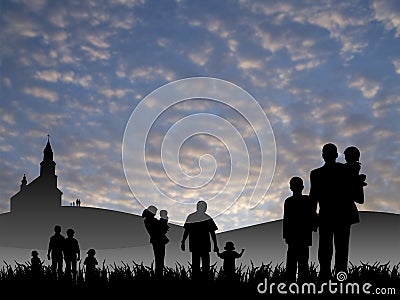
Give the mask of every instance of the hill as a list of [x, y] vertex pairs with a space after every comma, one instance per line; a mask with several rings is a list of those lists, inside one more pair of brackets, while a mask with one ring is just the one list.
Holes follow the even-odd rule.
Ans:
[[[379, 262], [384, 263], [389, 262], [395, 264], [400, 263], [400, 215], [388, 213], [360, 211], [360, 223], [352, 226], [350, 241], [350, 246], [349, 261], [358, 265], [360, 261], [372, 263]], [[245, 248], [246, 251], [241, 262], [247, 265], [252, 261], [257, 265], [270, 262], [279, 263], [285, 261], [287, 247], [282, 238], [282, 220], [279, 220], [222, 233], [218, 235], [218, 240], [221, 246], [228, 240], [234, 241], [237, 249]], [[317, 263], [318, 237], [318, 233], [313, 233], [313, 245], [310, 249], [310, 260]]]
[[[133, 261], [150, 265], [153, 259], [153, 255], [148, 236], [143, 224], [143, 219], [139, 216], [124, 213], [93, 208], [77, 207], [64, 207], [62, 213], [45, 218], [37, 217], [32, 223], [25, 220], [11, 218], [11, 214], [0, 215], [0, 259], [11, 263], [15, 260], [22, 262], [28, 260], [30, 251], [34, 249], [39, 250], [41, 259], [45, 258], [48, 240], [56, 223], [63, 227], [63, 233], [68, 227], [76, 228], [76, 237], [80, 242], [82, 251], [92, 247], [96, 249], [99, 262], [104, 261], [108, 264], [132, 263]], [[350, 260], [353, 264], [378, 262], [396, 264], [400, 262], [399, 254], [400, 250], [400, 219], [398, 214], [375, 212], [360, 212], [361, 223], [353, 226], [350, 244]], [[282, 238], [282, 219], [217, 234], [219, 246], [221, 251], [226, 241], [230, 240], [234, 242], [238, 250], [245, 248], [246, 252], [238, 262], [248, 266], [253, 262], [257, 266], [263, 262], [277, 264], [285, 261], [286, 247]], [[190, 260], [190, 253], [180, 251], [180, 242], [183, 232], [183, 227], [172, 225], [168, 234], [170, 241], [166, 249], [166, 265], [173, 266], [178, 262], [183, 265], [187, 265]], [[313, 245], [310, 249], [310, 261], [317, 262], [318, 233], [314, 233], [313, 240]], [[211, 262], [221, 266], [221, 260], [213, 253], [211, 257]]]
[[[27, 214], [8, 213], [0, 215], [0, 246], [6, 247], [27, 248], [36, 248], [43, 249], [47, 247], [50, 236], [54, 233], [53, 229], [56, 224], [61, 225], [63, 235], [68, 228], [72, 228], [76, 231], [75, 236], [79, 241], [82, 249], [94, 248], [101, 249], [110, 249], [143, 246], [149, 242], [149, 237], [144, 227], [143, 220], [140, 216], [104, 209], [85, 207], [60, 207], [58, 210], [50, 214], [46, 213]], [[182, 234], [182, 227], [171, 224], [169, 235], [170, 240], [174, 241], [181, 238]]]

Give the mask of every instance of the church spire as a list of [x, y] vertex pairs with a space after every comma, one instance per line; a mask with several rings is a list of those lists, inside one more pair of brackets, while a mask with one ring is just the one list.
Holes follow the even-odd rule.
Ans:
[[43, 152], [44, 153], [43, 160], [44, 161], [53, 161], [53, 153], [50, 142], [49, 138], [50, 136], [49, 134], [47, 135], [48, 139], [46, 146]]
[[40, 176], [49, 177], [55, 176], [55, 166], [56, 164], [53, 159], [53, 153], [52, 148], [50, 142], [50, 138], [49, 140], [50, 135], [46, 136], [48, 137], [47, 143], [43, 151], [43, 160], [40, 164]]
[[24, 174], [22, 179], [21, 182], [20, 188], [21, 190], [25, 188], [27, 184], [26, 174]]

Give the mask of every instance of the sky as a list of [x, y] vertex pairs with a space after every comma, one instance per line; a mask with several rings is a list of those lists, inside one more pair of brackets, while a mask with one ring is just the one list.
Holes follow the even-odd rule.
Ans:
[[[167, 209], [171, 220], [181, 223], [199, 200], [206, 200], [219, 229], [223, 231], [282, 218], [284, 199], [291, 195], [287, 184], [292, 176], [302, 176], [305, 186], [304, 193], [309, 193], [309, 171], [322, 165], [321, 150], [324, 143], [334, 142], [341, 153], [337, 161], [343, 162], [343, 151], [347, 146], [356, 145], [361, 151], [361, 172], [367, 174], [366, 203], [358, 209], [400, 213], [400, 155], [400, 1], [353, 1], [184, 1], [115, 0], [97, 1], [4, 0], [0, 3], [1, 64], [0, 83], [0, 214], [10, 210], [10, 197], [17, 192], [24, 172], [29, 183], [39, 175], [39, 167], [48, 134], [53, 148], [59, 187], [63, 192], [63, 204], [68, 205], [78, 197], [83, 205], [137, 214], [154, 201], [159, 209]], [[177, 83], [176, 93], [186, 78], [211, 77], [234, 88], [228, 96], [221, 89], [215, 100], [208, 96], [216, 91], [214, 85], [197, 85], [187, 99], [166, 107], [165, 93], [153, 98], [153, 91]], [[141, 105], [156, 117], [147, 125], [146, 113], [133, 117]], [[262, 191], [255, 205], [249, 205], [249, 196], [257, 187]], [[144, 157], [144, 163], [137, 168], [126, 162]], [[248, 96], [235, 102], [235, 93], [247, 92]], [[168, 135], [170, 142], [163, 153], [162, 146]], [[255, 113], [246, 118], [246, 107]], [[262, 140], [262, 134], [268, 135], [268, 140]]]

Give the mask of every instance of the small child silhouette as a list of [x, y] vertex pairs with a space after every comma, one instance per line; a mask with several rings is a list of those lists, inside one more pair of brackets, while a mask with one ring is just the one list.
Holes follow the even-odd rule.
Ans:
[[224, 251], [222, 253], [218, 251], [217, 254], [220, 258], [224, 260], [223, 264], [223, 268], [224, 274], [227, 279], [231, 279], [234, 277], [235, 273], [235, 259], [240, 258], [243, 254], [245, 250], [241, 248], [241, 252], [239, 254], [236, 250], [235, 252], [235, 247], [233, 242], [229, 241], [225, 243]]
[[84, 261], [84, 265], [86, 266], [85, 280], [87, 283], [91, 283], [95, 280], [96, 276], [96, 267], [98, 264], [98, 262], [96, 258], [95, 257], [96, 252], [95, 249], [89, 249], [87, 252], [87, 256]]
[[159, 221], [160, 229], [160, 233], [162, 237], [162, 243], [163, 241], [166, 245], [169, 241], [168, 237], [166, 237], [166, 233], [168, 232], [170, 227], [168, 224], [168, 220], [169, 220], [168, 216], [168, 212], [165, 210], [160, 210], [160, 217]]
[[41, 261], [39, 257], [39, 253], [35, 250], [34, 249], [31, 253], [31, 274], [33, 279], [36, 280], [40, 278], [41, 276], [42, 270], [42, 266], [43, 262]]
[[303, 181], [300, 177], [294, 177], [290, 179], [289, 185], [293, 195], [285, 200], [284, 205], [283, 230], [283, 237], [288, 245], [286, 261], [286, 270], [287, 280], [290, 282], [295, 282], [297, 269], [299, 274], [299, 279], [304, 280], [308, 270], [309, 248], [312, 244], [312, 232], [316, 230], [316, 205], [308, 195], [303, 195], [302, 192], [304, 188]]
[[358, 176], [358, 181], [361, 186], [365, 186], [368, 184], [364, 181], [366, 180], [366, 175], [364, 174], [359, 174], [361, 167], [361, 163], [359, 162], [360, 156], [360, 152], [358, 148], [354, 146], [350, 146], [345, 149], [344, 154], [346, 162], [345, 166], [346, 166], [350, 176], [354, 176], [354, 177]]

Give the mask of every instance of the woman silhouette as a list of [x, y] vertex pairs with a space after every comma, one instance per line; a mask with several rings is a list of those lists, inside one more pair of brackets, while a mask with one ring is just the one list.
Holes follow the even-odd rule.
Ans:
[[157, 212], [157, 208], [154, 206], [150, 206], [143, 211], [142, 216], [144, 219], [144, 224], [147, 231], [150, 237], [150, 242], [152, 245], [154, 254], [155, 266], [155, 277], [162, 277], [163, 273], [164, 266], [165, 250], [165, 243], [166, 245], [165, 238], [165, 234], [162, 233], [160, 221], [155, 218]]

